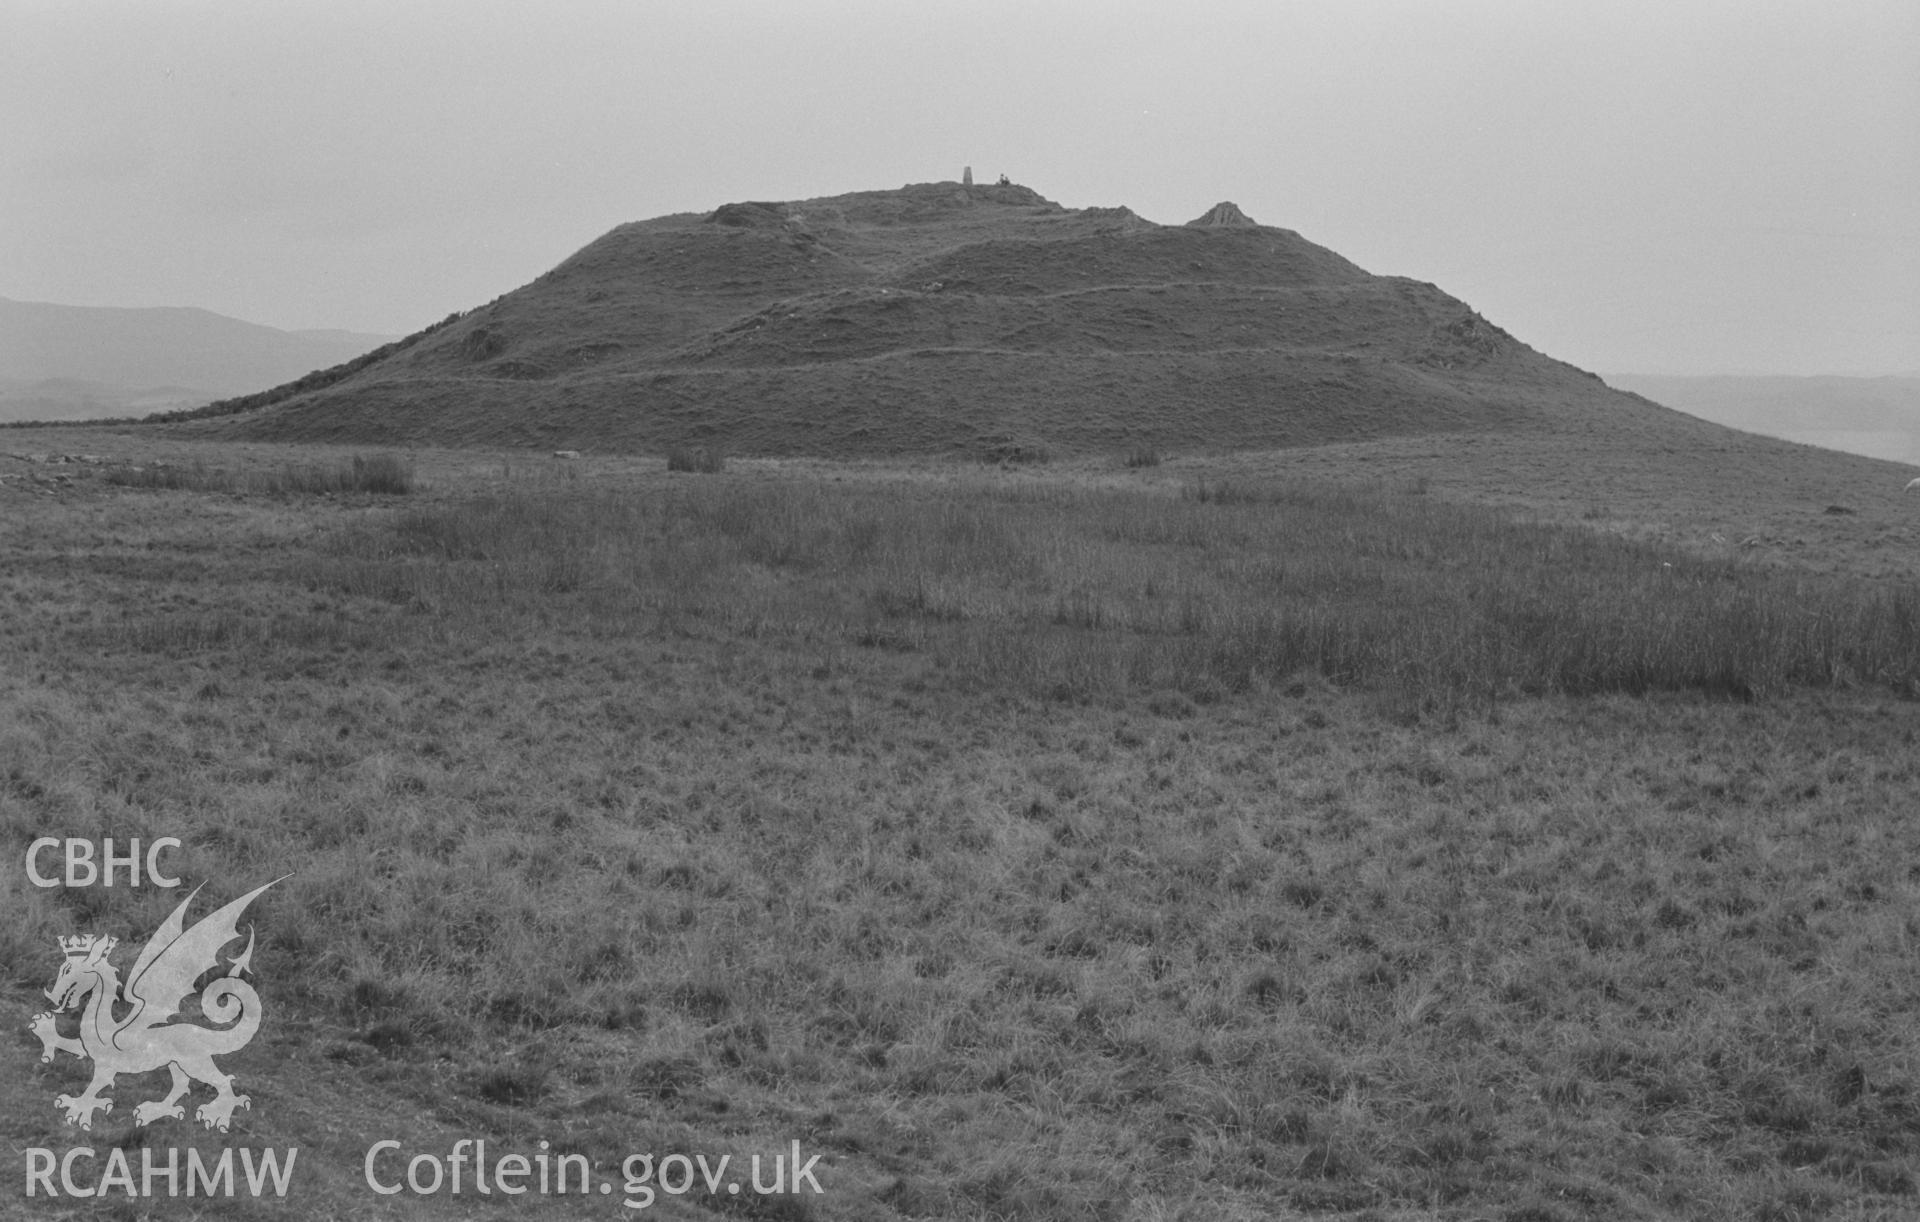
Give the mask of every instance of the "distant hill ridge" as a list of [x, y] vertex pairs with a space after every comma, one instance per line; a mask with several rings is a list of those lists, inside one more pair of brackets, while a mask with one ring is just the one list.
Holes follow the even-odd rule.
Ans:
[[1429, 283], [1373, 275], [1289, 230], [1259, 224], [1225, 201], [1185, 226], [1154, 225], [1124, 207], [1068, 209], [1021, 185], [941, 182], [792, 202], [747, 201], [620, 225], [526, 286], [307, 382], [221, 405], [191, 428], [226, 436], [276, 440], [513, 445], [643, 451], [699, 442], [746, 454], [871, 455], [1034, 448], [1080, 453], [1131, 445], [1226, 450], [1419, 433], [1603, 424], [1607, 416], [1680, 418], [1536, 352]]
[[0, 415], [10, 414], [9, 404], [37, 405], [53, 409], [91, 404], [103, 408], [216, 397], [264, 389], [319, 368], [337, 365], [393, 338], [338, 330], [287, 331], [242, 321], [193, 307], [89, 307], [0, 299]]
[[1715, 375], [1683, 376], [1607, 374], [1609, 384], [1721, 425], [1804, 443], [1905, 463], [1920, 463], [1920, 375], [1889, 375], [1872, 377]]

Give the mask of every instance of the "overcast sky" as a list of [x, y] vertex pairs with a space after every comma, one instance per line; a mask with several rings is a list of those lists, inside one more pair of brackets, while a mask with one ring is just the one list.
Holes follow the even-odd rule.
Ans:
[[1373, 271], [1431, 280], [1544, 352], [1601, 372], [1920, 372], [1920, 4], [1912, 0], [1537, 0], [1104, 3], [1039, 0], [631, 0], [627, 2], [0, 0], [0, 297], [86, 305], [193, 305], [278, 327], [404, 332], [522, 285], [618, 223], [744, 199], [793, 199], [1001, 172], [1068, 207], [1125, 204], [1152, 221], [1180, 223], [1229, 198], [1260, 222], [1294, 229]]

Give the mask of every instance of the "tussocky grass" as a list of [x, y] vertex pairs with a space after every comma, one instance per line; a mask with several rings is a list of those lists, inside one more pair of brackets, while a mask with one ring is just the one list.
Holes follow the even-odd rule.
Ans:
[[[403, 507], [214, 502], [187, 491], [114, 490], [97, 503], [34, 506], [32, 529], [0, 533], [0, 837], [179, 835], [178, 873], [221, 884], [295, 873], [257, 903], [263, 996], [324, 1030], [363, 1145], [424, 1106], [449, 1124], [557, 1134], [599, 1154], [657, 1133], [694, 1150], [807, 1127], [832, 1153], [823, 1216], [1258, 1217], [1279, 1209], [1340, 1215], [1779, 1218], [1911, 1205], [1920, 1140], [1914, 1025], [1919, 759], [1900, 673], [1863, 652], [1823, 656], [1789, 600], [1897, 641], [1899, 591], [1709, 564], [1369, 489], [1239, 484], [1226, 497], [759, 482], [719, 479], [494, 481]], [[1667, 658], [1661, 598], [1719, 619], [1685, 639], [1743, 662], [1739, 683], [1694, 682], [1703, 666], [1556, 668], [1520, 648], [1469, 656], [1490, 671], [1453, 686], [1432, 641], [1488, 636], [1517, 591], [1533, 591], [1566, 631], [1647, 632], [1641, 656]], [[12, 877], [0, 965], [29, 1001], [50, 977], [52, 934], [154, 928], [180, 897], [148, 890], [29, 891]], [[1291, 665], [1247, 624], [1322, 605], [1337, 637]], [[1422, 613], [1456, 625], [1407, 643], [1391, 636]], [[349, 1211], [345, 1196], [301, 1203], [314, 1217]], [[1780, 622], [1738, 650], [1715, 637]], [[264, 1093], [257, 1124], [286, 1123]]]
[[229, 470], [209, 467], [199, 462], [184, 466], [162, 464], [120, 465], [107, 468], [101, 475], [107, 483], [132, 488], [268, 494], [360, 493], [403, 495], [413, 491], [413, 468], [403, 457], [379, 453], [332, 464], [287, 464], [271, 469]]
[[1277, 683], [1304, 671], [1344, 686], [1374, 689], [1413, 709], [1483, 706], [1524, 694], [1691, 691], [1751, 698], [1793, 687], [1866, 685], [1920, 691], [1920, 593], [1913, 586], [1800, 577], [1676, 554], [1572, 529], [1520, 524], [1476, 508], [1435, 504], [1415, 495], [1328, 487], [1189, 484], [1180, 500], [1139, 492], [1021, 492], [928, 498], [754, 481], [633, 491], [518, 490], [458, 505], [419, 508], [354, 536], [311, 578], [318, 584], [432, 609], [521, 607], [530, 600], [602, 631], [638, 630], [662, 620], [720, 617], [749, 633], [916, 649], [971, 683], [1081, 696], [1170, 688], [1194, 694]]

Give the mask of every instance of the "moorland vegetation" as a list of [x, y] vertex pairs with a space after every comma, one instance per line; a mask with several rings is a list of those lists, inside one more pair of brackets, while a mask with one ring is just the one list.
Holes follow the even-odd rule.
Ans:
[[[769, 1217], [1248, 1218], [1267, 1216], [1784, 1219], [1910, 1207], [1920, 1146], [1916, 1061], [1916, 593], [1910, 581], [1822, 576], [1493, 513], [1409, 481], [1264, 480], [1190, 460], [939, 470], [730, 461], [716, 474], [503, 456], [426, 455], [384, 493], [262, 481], [289, 453], [205, 448], [218, 481], [100, 478], [10, 505], [0, 576], [0, 835], [181, 836], [189, 879], [293, 877], [257, 901], [262, 985], [288, 1035], [238, 1065], [258, 1100], [235, 1139], [301, 1147], [340, 1181], [294, 1207], [296, 1217], [367, 1207], [350, 1180], [368, 1140], [397, 1134], [421, 1149], [475, 1134], [617, 1162], [628, 1151], [771, 1152], [797, 1136], [823, 1151], [827, 1197], [754, 1202]], [[175, 894], [17, 889], [0, 953], [23, 1024], [61, 932], [156, 926]], [[6, 1085], [43, 1104], [82, 1075], [18, 1057]], [[14, 1143], [63, 1143], [50, 1103], [4, 1120]], [[141, 1140], [126, 1122], [94, 1141]]]

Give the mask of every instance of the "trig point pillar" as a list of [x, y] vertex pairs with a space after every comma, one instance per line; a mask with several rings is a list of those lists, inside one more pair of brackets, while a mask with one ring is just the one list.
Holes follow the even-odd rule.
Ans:
[[963, 185], [971, 187], [973, 184], [973, 178], [970, 165], [963, 168]]

